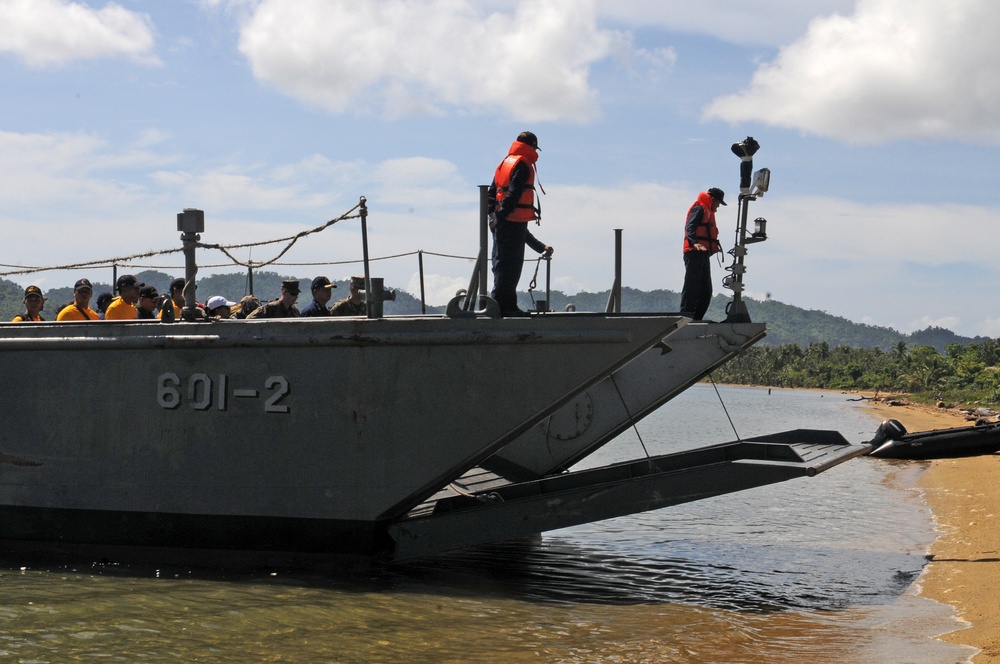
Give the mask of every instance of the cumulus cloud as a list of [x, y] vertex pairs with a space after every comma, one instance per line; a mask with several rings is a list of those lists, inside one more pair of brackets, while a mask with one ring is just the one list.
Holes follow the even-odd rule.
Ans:
[[[437, 306], [446, 305], [461, 290], [467, 290], [473, 267], [468, 266], [469, 275], [464, 277], [452, 277], [436, 274], [425, 274], [423, 282], [424, 301], [428, 304]], [[419, 297], [421, 290], [421, 282], [419, 273], [414, 273], [405, 285], [407, 292]]]
[[192, 206], [216, 211], [247, 210], [269, 210], [295, 208], [314, 208], [329, 201], [329, 197], [321, 193], [310, 193], [304, 184], [279, 185], [266, 176], [262, 177], [228, 168], [196, 173], [185, 171], [160, 171], [151, 175], [156, 182], [184, 200], [193, 201]]
[[908, 328], [909, 331], [922, 330], [932, 327], [954, 330], [961, 320], [958, 316], [949, 316], [938, 318], [934, 318], [924, 314], [923, 316], [910, 322]]
[[992, 33], [1000, 21], [1000, 4], [989, 0], [961, 0], [945, 3], [934, 0], [860, 0], [851, 16], [836, 15], [814, 19], [804, 37], [781, 50], [775, 60], [759, 68], [747, 90], [712, 101], [703, 115], [732, 122], [757, 121], [851, 142], [875, 143], [898, 139], [951, 139], [1000, 142], [1000, 43]]
[[[424, 259], [438, 295], [454, 294], [454, 284], [468, 281], [473, 262], [449, 257], [476, 255], [478, 199], [475, 189], [462, 182], [454, 163], [428, 158], [391, 159], [377, 164], [334, 160], [316, 153], [296, 162], [271, 165], [225, 157], [226, 166], [183, 159], [184, 169], [170, 167], [180, 161], [160, 133], [151, 131], [140, 134], [132, 145], [116, 146], [99, 137], [83, 133], [23, 134], [0, 131], [0, 198], [6, 202], [0, 213], [0, 226], [9, 244], [22, 248], [17, 257], [24, 265], [57, 265], [118, 257], [179, 246], [174, 217], [185, 206], [206, 211], [206, 242], [229, 243], [275, 239], [315, 227], [352, 209], [358, 202], [357, 191], [370, 192], [368, 228], [372, 257], [408, 254], [379, 265], [380, 276], [386, 276], [394, 286], [406, 285], [416, 273], [417, 257], [409, 253], [421, 249], [449, 255]], [[347, 261], [342, 277], [357, 269], [355, 261], [362, 255], [358, 219], [349, 219], [299, 244], [281, 260], [301, 263]], [[421, 178], [422, 189], [406, 199], [393, 199], [388, 194]], [[44, 273], [57, 284], [71, 283], [79, 274]], [[271, 246], [252, 252], [254, 260], [269, 260], [278, 249]], [[208, 263], [225, 259], [209, 253], [203, 260]], [[468, 192], [464, 199], [452, 193], [463, 190]], [[175, 256], [156, 260], [171, 264]]]
[[30, 66], [39, 68], [55, 66], [76, 60], [116, 57], [122, 56], [150, 64], [159, 62], [153, 53], [154, 37], [151, 22], [145, 15], [130, 11], [110, 2], [98, 11], [82, 3], [60, 0], [0, 0], [0, 52], [14, 53]]
[[[991, 237], [1000, 209], [986, 206], [863, 204], [835, 197], [799, 197], [770, 199], [766, 196], [752, 206], [751, 216], [758, 214], [768, 218], [768, 242], [751, 246], [746, 280], [751, 289], [771, 291], [775, 300], [815, 309], [818, 303], [830, 313], [908, 332], [935, 322], [967, 334], [972, 324], [988, 312], [981, 304], [992, 299], [991, 286], [1000, 276], [988, 242], [973, 243], [965, 247], [955, 246], [945, 219], [963, 219], [973, 237]], [[731, 240], [736, 214], [728, 210], [720, 222], [720, 233]]]
[[734, 3], [730, 0], [701, 0], [695, 3], [688, 0], [600, 0], [599, 9], [601, 18], [643, 27], [656, 26], [669, 30], [711, 35], [727, 42], [741, 44], [784, 45], [799, 37], [815, 16], [850, 11], [856, 0], [757, 0], [751, 3]]
[[70, 199], [74, 207], [89, 206], [121, 206], [133, 199], [141, 187], [133, 183], [116, 182], [100, 175], [109, 170], [123, 167], [132, 168], [163, 162], [163, 157], [154, 156], [145, 146], [148, 137], [144, 135], [135, 146], [116, 149], [100, 138], [89, 134], [62, 133], [46, 134], [35, 133], [27, 134], [0, 131], [0, 195], [8, 210], [21, 205], [41, 210], [56, 209]]
[[379, 182], [378, 199], [384, 203], [407, 206], [411, 209], [432, 209], [442, 206], [467, 205], [472, 198], [473, 186], [467, 183], [453, 163], [446, 160], [420, 157], [390, 159], [380, 164], [377, 171], [377, 177]]
[[609, 56], [619, 36], [597, 29], [595, 0], [521, 0], [512, 11], [493, 11], [471, 0], [395, 0], [391, 2], [355, 2], [351, 0], [260, 0], [242, 21], [239, 47], [258, 78], [305, 103], [335, 112], [383, 113], [389, 116], [444, 112], [450, 109], [502, 112], [512, 118], [527, 121], [560, 120], [587, 121], [596, 115], [596, 97], [588, 82], [590, 65]]
[[976, 324], [975, 329], [976, 333], [983, 336], [994, 338], [1000, 337], [1000, 318], [994, 318], [988, 317]]

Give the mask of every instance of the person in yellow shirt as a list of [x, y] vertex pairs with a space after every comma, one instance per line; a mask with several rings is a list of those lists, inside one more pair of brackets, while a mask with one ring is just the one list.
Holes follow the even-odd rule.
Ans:
[[25, 306], [25, 311], [12, 319], [13, 322], [35, 322], [44, 321], [44, 318], [39, 314], [43, 307], [45, 299], [40, 288], [35, 285], [30, 285], [25, 289], [23, 301]]
[[[186, 283], [184, 278], [176, 278], [170, 282], [170, 302], [172, 302], [173, 314], [174, 320], [181, 320], [181, 311], [185, 305], [184, 295], [183, 291]], [[161, 310], [158, 317], [162, 319], [163, 315], [163, 311], [167, 304], [165, 301], [161, 306]]]
[[93, 289], [91, 283], [88, 279], [84, 278], [77, 281], [74, 286], [74, 301], [62, 309], [57, 316], [57, 321], [73, 321], [98, 320], [98, 314], [89, 307], [89, 304], [93, 294]]
[[134, 275], [127, 274], [119, 277], [116, 283], [116, 289], [119, 293], [118, 297], [114, 298], [105, 311], [105, 320], [133, 320], [137, 318], [136, 302], [138, 302], [140, 289], [144, 286]]

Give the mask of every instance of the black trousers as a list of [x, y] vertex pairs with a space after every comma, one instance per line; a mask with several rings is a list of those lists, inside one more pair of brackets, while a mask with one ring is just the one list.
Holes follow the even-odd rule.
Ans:
[[493, 232], [492, 267], [494, 284], [491, 296], [498, 304], [502, 313], [508, 313], [517, 310], [517, 289], [522, 273], [528, 227], [528, 223], [516, 222], [498, 221]]
[[681, 297], [680, 308], [681, 312], [692, 314], [693, 320], [702, 320], [711, 302], [713, 291], [711, 276], [711, 270], [710, 255], [708, 251], [690, 251], [683, 254], [685, 266], [685, 277]]

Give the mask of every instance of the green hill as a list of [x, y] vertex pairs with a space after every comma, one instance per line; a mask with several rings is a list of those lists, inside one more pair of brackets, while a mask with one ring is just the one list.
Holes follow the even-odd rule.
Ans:
[[[903, 342], [912, 347], [928, 345], [943, 353], [949, 344], [979, 343], [987, 339], [962, 337], [947, 329], [932, 327], [906, 335], [891, 328], [861, 324], [817, 310], [809, 310], [772, 300], [759, 301], [746, 297], [747, 306], [753, 320], [768, 322], [769, 332], [763, 343], [772, 346], [795, 343], [802, 348], [814, 343], [827, 343], [831, 348], [842, 345], [859, 348], [878, 348], [887, 352]], [[632, 312], [661, 312], [679, 310], [680, 293], [668, 290], [643, 291], [625, 287], [622, 292], [622, 310]], [[232, 301], [237, 301], [250, 291], [249, 279], [245, 272], [207, 276], [198, 280], [197, 300], [204, 302], [213, 295], [221, 295]], [[571, 305], [579, 311], [605, 311], [610, 291], [579, 293], [569, 296], [559, 291], [552, 291], [550, 309], [561, 312]], [[11, 281], [0, 280], [0, 320], [9, 320], [22, 311], [23, 288]], [[267, 271], [260, 271], [253, 274], [253, 292], [264, 301], [278, 296], [281, 281], [296, 277]], [[420, 314], [422, 309], [419, 299], [401, 289], [396, 289], [396, 300], [383, 303], [385, 315]], [[72, 300], [72, 287], [52, 288], [45, 293], [47, 300], [43, 315], [51, 321], [60, 306]], [[159, 271], [143, 271], [135, 276], [164, 293], [174, 276]], [[725, 320], [729, 294], [718, 294], [713, 300], [706, 317], [711, 320]], [[519, 305], [526, 310], [536, 308], [527, 292], [519, 293]], [[347, 297], [349, 283], [339, 280], [334, 300]], [[112, 289], [110, 283], [94, 282], [95, 295]], [[311, 278], [300, 278], [304, 294], [308, 294]], [[444, 313], [444, 306], [427, 306], [427, 313]], [[535, 300], [545, 298], [545, 292], [533, 293]]]

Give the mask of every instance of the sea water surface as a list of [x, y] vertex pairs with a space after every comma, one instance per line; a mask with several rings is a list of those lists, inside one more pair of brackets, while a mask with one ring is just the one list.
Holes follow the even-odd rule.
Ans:
[[[932, 518], [915, 486], [921, 463], [861, 458], [818, 475], [657, 511], [548, 533], [535, 542], [491, 545], [410, 564], [363, 570], [233, 569], [125, 564], [73, 558], [39, 561], [0, 551], [0, 661], [32, 663], [78, 661], [165, 662], [762, 662], [965, 662], [974, 650], [940, 643], [933, 637], [958, 626], [952, 608], [918, 597], [915, 584], [934, 536]], [[697, 385], [623, 434], [580, 467], [658, 454], [796, 428], [836, 428], [854, 443], [870, 438], [878, 422], [843, 394]]]

